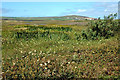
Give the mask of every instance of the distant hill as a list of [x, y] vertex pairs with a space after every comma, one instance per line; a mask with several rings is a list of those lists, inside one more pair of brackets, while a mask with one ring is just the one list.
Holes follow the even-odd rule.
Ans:
[[31, 20], [29, 21], [40, 20], [82, 20], [89, 19], [87, 20], [93, 19], [94, 20], [96, 18], [92, 18], [84, 16], [72, 15], [67, 15], [67, 16], [53, 17], [2, 17], [2, 20], [22, 20], [26, 21]]

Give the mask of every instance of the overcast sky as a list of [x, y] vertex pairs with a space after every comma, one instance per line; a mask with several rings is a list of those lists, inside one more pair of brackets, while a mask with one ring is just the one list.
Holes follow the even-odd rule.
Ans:
[[[92, 17], [96, 18], [101, 17], [103, 17], [105, 15], [109, 15], [111, 13], [118, 13], [118, 2], [8, 2], [4, 0], [4, 2], [2, 2], [2, 16], [17, 17], [42, 17], [59, 16], [72, 15], [76, 15]], [[107, 1], [109, 0], [105, 0], [103, 1]]]

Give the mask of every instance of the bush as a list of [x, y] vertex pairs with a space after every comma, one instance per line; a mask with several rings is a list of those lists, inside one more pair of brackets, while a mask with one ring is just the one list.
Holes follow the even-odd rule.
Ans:
[[82, 34], [83, 39], [90, 39], [95, 40], [101, 37], [104, 37], [106, 39], [112, 36], [114, 36], [115, 32], [118, 31], [118, 21], [114, 20], [115, 19], [117, 14], [112, 15], [114, 14], [110, 14], [107, 18], [105, 15], [103, 20], [99, 18], [97, 19], [99, 20], [93, 21], [91, 22], [89, 27], [86, 31], [82, 31], [81, 36]]

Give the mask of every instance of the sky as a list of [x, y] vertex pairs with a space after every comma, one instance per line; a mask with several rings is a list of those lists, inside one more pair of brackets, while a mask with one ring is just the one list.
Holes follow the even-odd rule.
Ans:
[[100, 17], [102, 18], [104, 15], [108, 15], [112, 13], [118, 13], [118, 2], [2, 2], [2, 9], [1, 7], [2, 12], [2, 16], [13, 17], [46, 17], [59, 16], [74, 15], [85, 16], [97, 18]]
[[0, 0], [3, 2], [118, 2], [120, 0]]

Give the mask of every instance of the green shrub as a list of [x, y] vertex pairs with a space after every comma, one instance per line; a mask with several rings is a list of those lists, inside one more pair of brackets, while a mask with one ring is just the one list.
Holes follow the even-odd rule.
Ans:
[[90, 39], [95, 40], [101, 37], [102, 37], [106, 39], [110, 37], [114, 36], [115, 32], [118, 31], [119, 27], [118, 29], [118, 21], [117, 20], [113, 20], [115, 19], [117, 14], [112, 15], [114, 14], [110, 14], [110, 15], [106, 17], [105, 15], [104, 18], [105, 19], [101, 19], [99, 18], [98, 20], [94, 21], [91, 22], [88, 29], [85, 31], [83, 29], [81, 36], [82, 34], [83, 39]]

